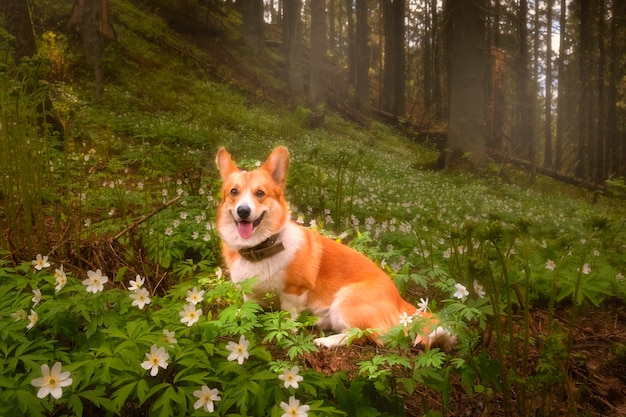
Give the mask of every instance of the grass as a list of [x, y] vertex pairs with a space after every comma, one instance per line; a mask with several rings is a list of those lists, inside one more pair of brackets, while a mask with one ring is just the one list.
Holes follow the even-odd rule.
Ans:
[[[61, 35], [46, 46], [43, 61], [13, 65], [5, 42], [6, 71], [1, 74], [2, 100], [0, 218], [2, 222], [0, 280], [0, 377], [2, 414], [119, 414], [200, 415], [193, 392], [203, 385], [219, 389], [221, 400], [215, 404], [218, 414], [279, 415], [291, 395], [308, 404], [313, 415], [351, 414], [384, 415], [461, 415], [450, 399], [460, 396], [465, 407], [481, 405], [492, 414], [523, 415], [574, 415], [608, 410], [581, 398], [594, 396], [588, 380], [576, 379], [590, 357], [575, 349], [576, 326], [588, 312], [623, 306], [626, 296], [626, 215], [623, 203], [509, 169], [506, 181], [487, 170], [483, 173], [428, 171], [438, 154], [406, 139], [391, 128], [376, 122], [362, 127], [328, 111], [323, 128], [309, 130], [307, 109], [259, 102], [258, 97], [213, 78], [203, 51], [187, 42], [158, 18], [122, 0], [112, 2], [119, 11], [119, 43], [107, 47], [108, 78], [102, 103], [92, 103], [92, 87], [72, 58], [57, 65], [58, 51], [72, 48]], [[294, 217], [359, 249], [386, 269], [408, 300], [416, 303], [422, 298], [461, 339], [458, 350], [449, 356], [437, 351], [420, 352], [408, 347], [409, 334], [420, 332], [419, 325], [392, 330], [383, 351], [348, 349], [359, 354], [342, 362], [346, 369], [327, 377], [323, 365], [341, 352], [316, 353], [311, 317], [292, 322], [281, 312], [264, 312], [241, 298], [242, 291], [230, 285], [220, 270], [219, 239], [213, 227], [220, 180], [213, 159], [219, 146], [226, 146], [240, 165], [252, 168], [278, 144], [289, 147], [292, 158], [287, 187]], [[54, 147], [54, 138], [38, 135], [36, 120], [37, 95], [24, 94], [24, 80], [41, 80], [41, 69], [63, 68], [68, 77], [46, 84], [67, 130], [63, 150]], [[32, 379], [40, 376], [40, 365], [57, 361], [70, 371], [74, 382], [61, 399], [36, 399]], [[190, 327], [179, 322], [188, 290], [205, 289], [202, 320]], [[139, 365], [153, 344], [166, 348], [171, 365], [152, 378]], [[153, 301], [141, 309], [131, 303], [127, 284], [139, 274]], [[228, 360], [227, 346], [243, 337], [250, 341], [250, 358], [242, 365]], [[283, 388], [276, 375], [295, 365], [303, 368], [303, 388]], [[617, 338], [603, 346], [610, 352], [601, 367], [618, 369], [626, 340]], [[110, 278], [103, 292], [87, 293], [81, 281], [98, 268]], [[54, 262], [49, 269], [35, 270], [31, 262], [39, 252]], [[57, 291], [58, 267], [64, 265], [69, 284]], [[165, 343], [162, 329], [176, 330], [177, 344]], [[31, 309], [40, 319], [27, 331]], [[464, 285], [469, 294], [456, 298], [457, 285]], [[34, 289], [42, 292], [41, 302], [33, 303]]]

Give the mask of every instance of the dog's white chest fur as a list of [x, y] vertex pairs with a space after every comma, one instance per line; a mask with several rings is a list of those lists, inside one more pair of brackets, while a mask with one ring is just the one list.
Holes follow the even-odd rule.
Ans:
[[267, 298], [266, 294], [272, 294], [278, 297], [282, 305], [284, 301], [285, 276], [286, 270], [294, 258], [304, 239], [304, 233], [298, 226], [288, 221], [280, 234], [280, 242], [284, 245], [284, 250], [268, 258], [254, 262], [249, 261], [243, 258], [237, 259], [231, 266], [231, 278], [233, 282], [238, 283], [250, 278], [257, 278], [257, 281], [253, 288], [253, 293], [247, 297], [258, 301], [261, 305], [268, 306], [273, 300]]

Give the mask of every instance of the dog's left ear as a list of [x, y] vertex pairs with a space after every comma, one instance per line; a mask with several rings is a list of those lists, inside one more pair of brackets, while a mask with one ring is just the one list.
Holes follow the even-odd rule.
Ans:
[[284, 146], [280, 146], [275, 148], [264, 163], [261, 168], [269, 172], [275, 183], [281, 186], [285, 185], [286, 178], [289, 164], [289, 151]]
[[226, 151], [224, 147], [221, 147], [218, 152], [216, 158], [216, 162], [218, 166], [222, 179], [225, 180], [230, 174], [239, 170], [233, 162], [230, 154]]

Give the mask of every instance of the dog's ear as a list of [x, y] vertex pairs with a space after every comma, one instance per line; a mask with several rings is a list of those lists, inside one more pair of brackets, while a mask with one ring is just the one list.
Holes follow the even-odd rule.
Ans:
[[281, 186], [285, 185], [286, 178], [289, 164], [289, 151], [284, 146], [280, 146], [275, 148], [264, 163], [261, 168], [269, 172], [275, 183]]
[[218, 152], [216, 158], [216, 162], [220, 172], [223, 181], [232, 173], [239, 171], [236, 165], [234, 164], [230, 155], [225, 149], [224, 147], [221, 147]]

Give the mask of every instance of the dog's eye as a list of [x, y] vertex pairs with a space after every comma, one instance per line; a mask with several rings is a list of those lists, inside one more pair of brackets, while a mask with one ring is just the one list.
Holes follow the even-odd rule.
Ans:
[[261, 190], [257, 190], [256, 193], [257, 198], [263, 198], [265, 196], [265, 192]]
[[236, 197], [237, 196], [239, 192], [238, 189], [234, 188], [233, 188], [230, 190], [230, 194], [232, 197]]

